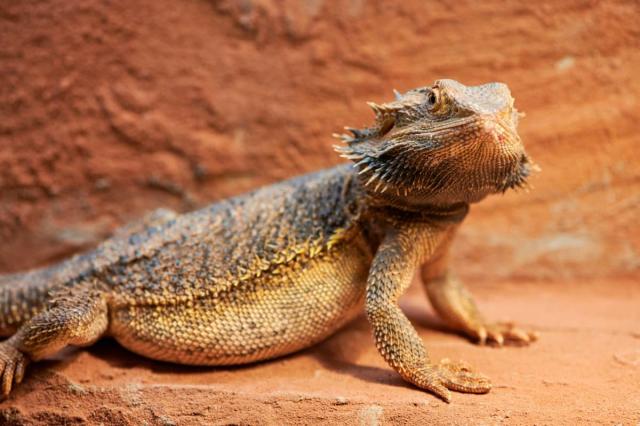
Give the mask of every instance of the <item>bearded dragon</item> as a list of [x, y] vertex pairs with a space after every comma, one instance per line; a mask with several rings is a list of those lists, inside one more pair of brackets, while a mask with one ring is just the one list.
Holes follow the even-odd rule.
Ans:
[[185, 215], [162, 209], [120, 230], [93, 250], [49, 267], [0, 277], [0, 335], [8, 337], [0, 345], [0, 393], [6, 398], [15, 384], [22, 382], [28, 362], [44, 359], [68, 345], [87, 346], [104, 336], [111, 336], [123, 346], [143, 356], [174, 363], [217, 366], [249, 363], [293, 353], [325, 339], [364, 310], [373, 330], [375, 344], [383, 359], [407, 381], [450, 402], [450, 390], [484, 394], [492, 388], [490, 380], [461, 361], [432, 361], [416, 331], [397, 303], [418, 269], [431, 304], [446, 323], [482, 344], [529, 344], [537, 335], [504, 323], [488, 322], [479, 312], [471, 296], [449, 268], [450, 243], [472, 204], [492, 194], [524, 186], [534, 167], [517, 133], [518, 114], [508, 87], [500, 82], [469, 87], [452, 80], [437, 80], [433, 85], [410, 90], [389, 103], [371, 104], [376, 122], [364, 129], [347, 128], [350, 134], [337, 135], [344, 143], [335, 149], [352, 162], [288, 180], [219, 202]]

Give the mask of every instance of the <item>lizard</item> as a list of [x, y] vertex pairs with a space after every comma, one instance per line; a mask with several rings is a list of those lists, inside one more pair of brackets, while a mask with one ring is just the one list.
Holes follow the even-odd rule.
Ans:
[[323, 340], [364, 311], [371, 326], [374, 343], [381, 356], [404, 380], [450, 403], [452, 391], [477, 394], [490, 392], [491, 380], [462, 361], [432, 361], [418, 333], [398, 305], [398, 300], [419, 270], [429, 301], [446, 324], [481, 344], [530, 344], [538, 335], [506, 323], [487, 321], [449, 265], [452, 241], [470, 206], [493, 194], [527, 186], [527, 178], [537, 167], [526, 153], [517, 131], [519, 115], [508, 87], [503, 82], [469, 86], [443, 78], [434, 84], [399, 93], [389, 103], [368, 103], [375, 114], [373, 125], [360, 129], [346, 127], [348, 134], [334, 135], [343, 142], [334, 149], [350, 162], [269, 185], [184, 214], [161, 209], [119, 230], [94, 249], [47, 267], [0, 276], [0, 335], [7, 338], [0, 343], [0, 393], [4, 399], [23, 380], [28, 363], [48, 357], [68, 345], [87, 346], [108, 335], [133, 352], [156, 360], [193, 365], [220, 366], [251, 363], [293, 353]]

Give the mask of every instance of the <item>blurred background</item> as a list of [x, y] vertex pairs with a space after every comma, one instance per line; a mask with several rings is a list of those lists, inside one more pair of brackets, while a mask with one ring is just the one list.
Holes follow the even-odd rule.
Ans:
[[361, 126], [371, 122], [372, 114], [364, 102], [390, 100], [393, 88], [403, 91], [449, 77], [469, 85], [495, 81], [508, 83], [524, 118], [519, 131], [531, 156], [543, 169], [531, 180], [533, 191], [496, 196], [474, 207], [457, 241], [455, 258], [460, 274], [468, 279], [580, 280], [608, 276], [637, 277], [640, 270], [640, 113], [640, 26], [640, 3], [635, 1], [443, 2], [416, 0], [393, 2], [379, 0], [307, 1], [246, 0], [202, 1], [137, 0], [128, 2], [47, 0], [0, 2], [0, 271], [7, 272], [46, 264], [94, 245], [119, 226], [159, 206], [185, 211], [291, 176], [335, 165], [342, 161], [333, 151], [331, 135], [346, 125]]

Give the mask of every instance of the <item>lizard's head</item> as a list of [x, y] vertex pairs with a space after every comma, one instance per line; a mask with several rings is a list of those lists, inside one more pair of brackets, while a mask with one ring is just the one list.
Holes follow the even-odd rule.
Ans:
[[518, 114], [508, 87], [501, 83], [490, 83], [478, 86], [465, 86], [453, 80], [437, 80], [433, 86], [414, 89], [402, 94], [396, 92], [396, 100], [382, 105], [369, 104], [377, 116], [373, 127], [362, 129], [347, 128], [353, 135], [338, 135], [347, 145], [335, 147], [343, 156], [355, 162], [362, 184], [371, 195], [392, 204], [406, 205], [467, 203], [478, 201], [489, 194], [524, 186], [532, 168], [531, 162], [525, 151], [517, 132]]

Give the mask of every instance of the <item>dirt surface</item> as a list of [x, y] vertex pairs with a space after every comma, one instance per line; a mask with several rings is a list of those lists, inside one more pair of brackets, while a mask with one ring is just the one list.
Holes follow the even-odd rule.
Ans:
[[508, 318], [541, 332], [540, 341], [528, 348], [487, 348], [475, 346], [463, 338], [448, 332], [431, 311], [419, 286], [415, 286], [402, 305], [428, 346], [432, 358], [464, 359], [492, 378], [495, 388], [487, 395], [456, 394], [449, 405], [405, 383], [388, 367], [377, 353], [366, 320], [362, 317], [319, 346], [285, 358], [240, 368], [217, 369], [191, 368], [150, 361], [127, 352], [112, 341], [104, 341], [85, 351], [71, 351], [32, 368], [24, 384], [0, 408], [0, 421], [11, 419], [17, 424], [40, 424], [50, 422], [123, 424], [197, 425], [206, 424], [309, 424], [317, 422], [353, 425], [404, 424], [474, 424], [487, 425], [506, 424], [569, 425], [586, 424], [637, 425], [640, 421], [640, 335], [639, 284], [628, 281], [599, 282], [550, 285], [511, 282], [492, 285], [476, 285], [473, 289], [488, 315], [498, 318]]
[[640, 229], [636, 223], [640, 210], [640, 57], [639, 2], [630, 1], [504, 1], [462, 2], [355, 0], [217, 0], [139, 0], [126, 2], [46, 0], [0, 3], [0, 273], [43, 265], [94, 245], [118, 227], [157, 206], [185, 211], [277, 180], [339, 163], [329, 135], [347, 125], [364, 125], [373, 119], [364, 101], [390, 99], [394, 88], [402, 91], [446, 76], [470, 85], [497, 80], [509, 84], [519, 109], [527, 113], [519, 129], [526, 146], [543, 171], [532, 179], [532, 193], [509, 193], [474, 206], [454, 248], [457, 273], [474, 287], [490, 316], [509, 316], [543, 331], [542, 340], [531, 349], [484, 349], [446, 333], [428, 310], [422, 295], [415, 295], [404, 304], [435, 357], [465, 358], [493, 378], [497, 387], [487, 396], [457, 395], [449, 407], [402, 382], [376, 354], [363, 318], [319, 347], [285, 359], [240, 369], [200, 370], [149, 362], [107, 342], [33, 367], [27, 381], [1, 408], [0, 423], [129, 424], [184, 424], [229, 423], [302, 424], [320, 420], [358, 424], [558, 424], [595, 423], [636, 425], [640, 420]]

